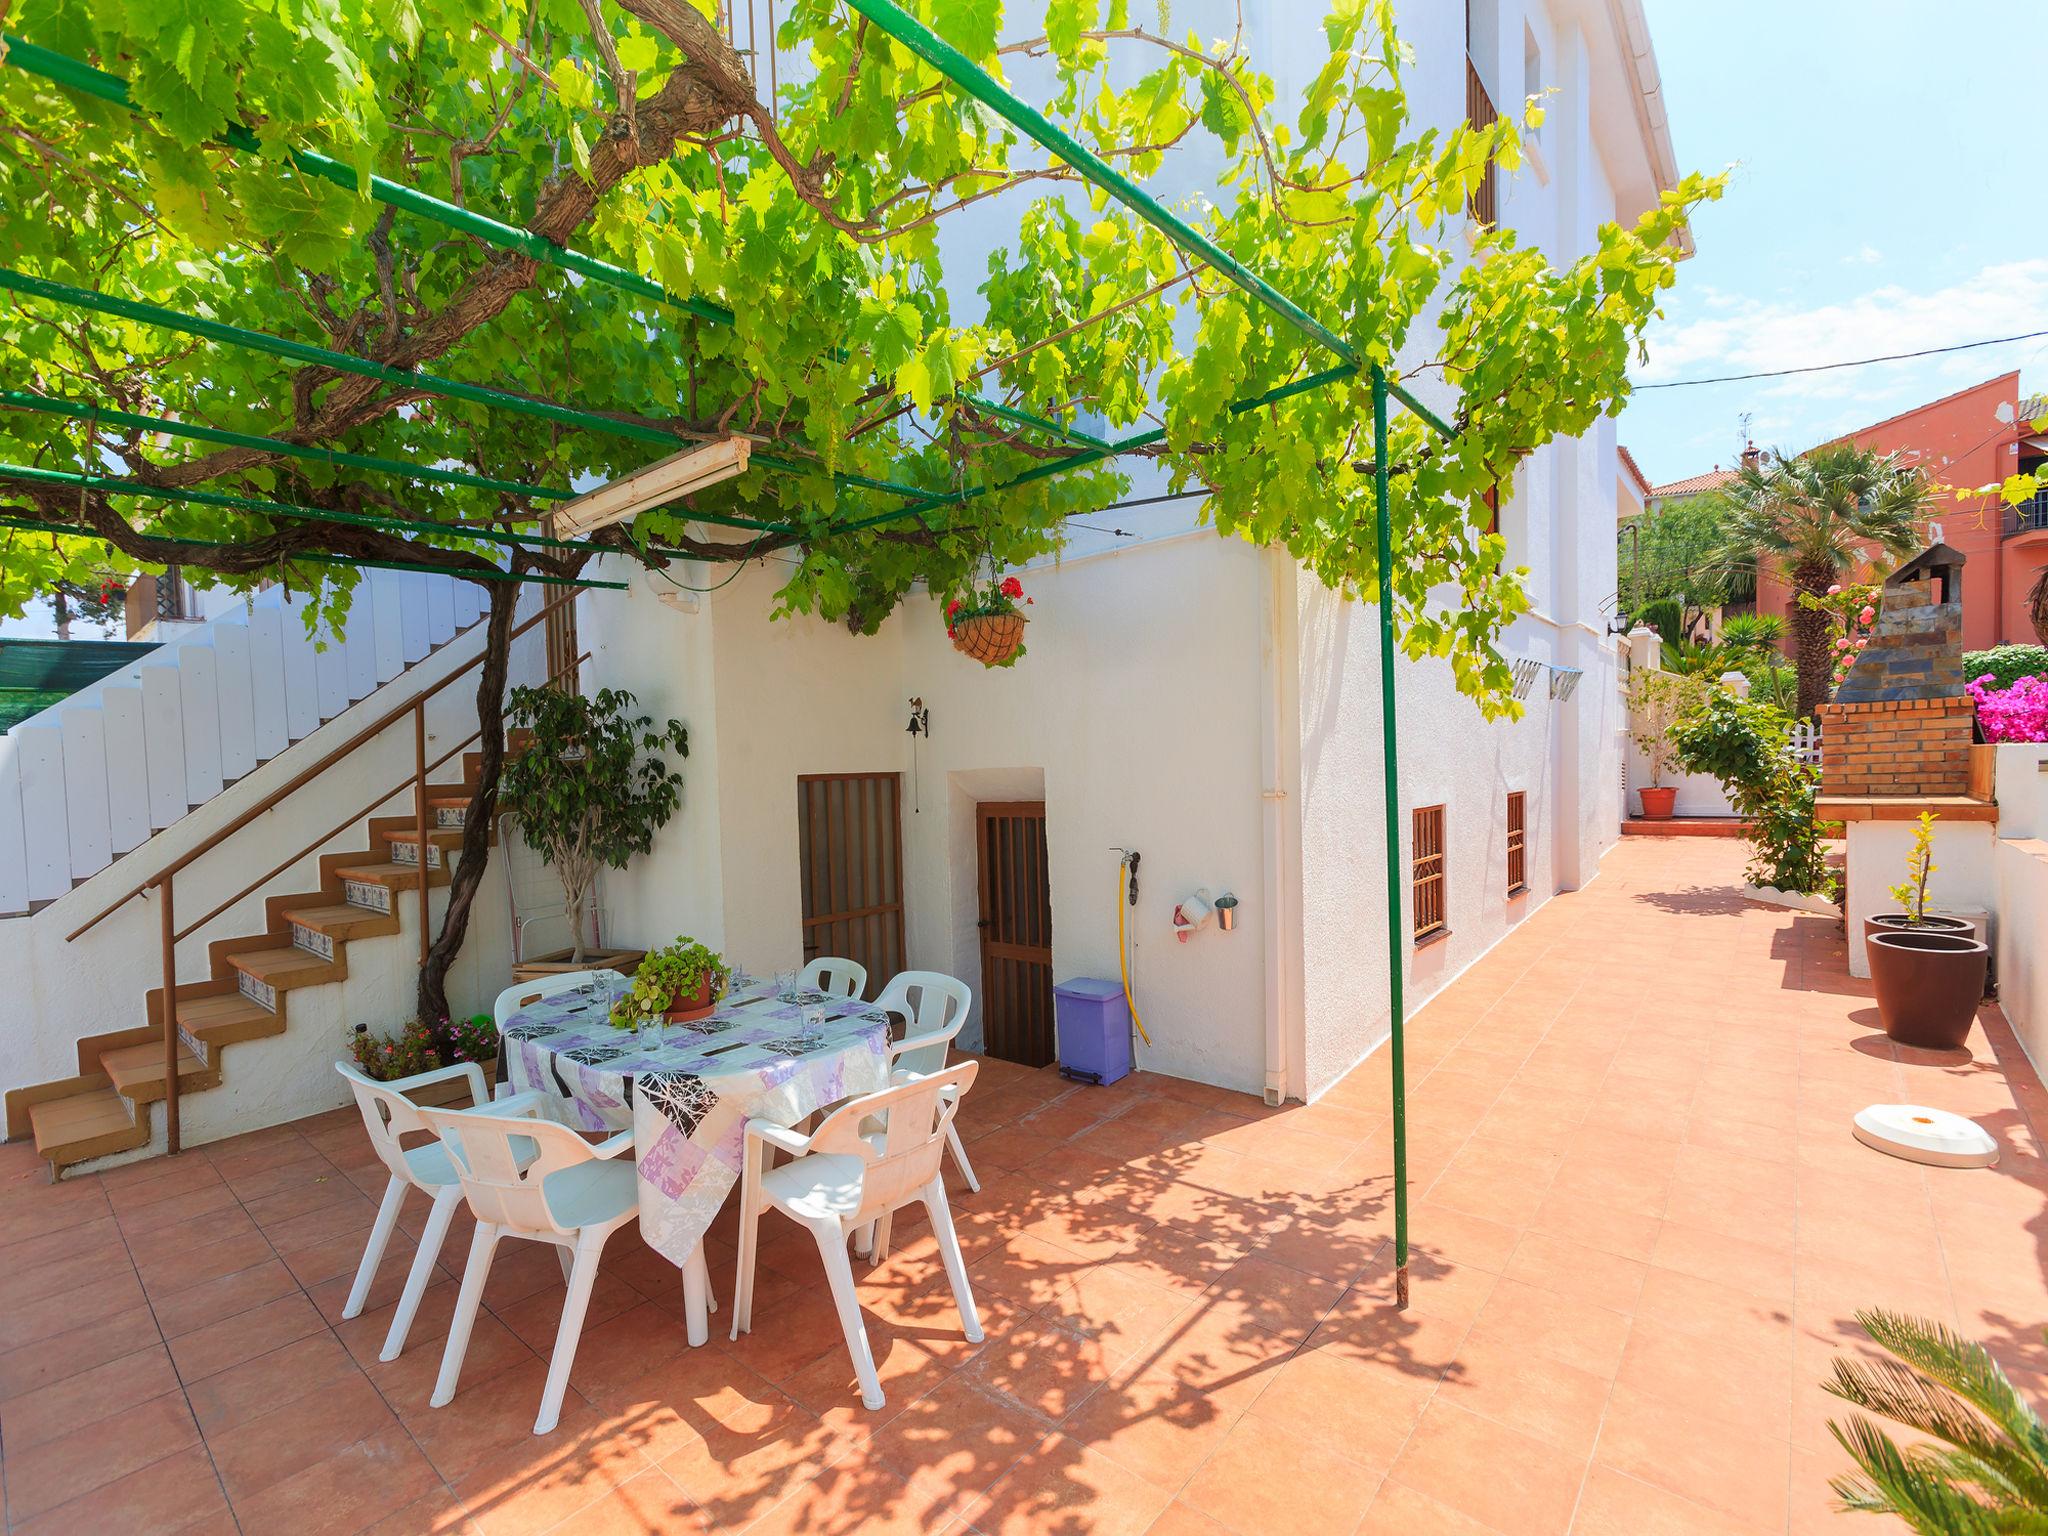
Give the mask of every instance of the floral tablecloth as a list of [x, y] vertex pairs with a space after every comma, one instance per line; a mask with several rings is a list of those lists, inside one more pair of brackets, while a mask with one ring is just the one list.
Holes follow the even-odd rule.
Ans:
[[737, 1181], [743, 1164], [745, 1121], [758, 1116], [789, 1127], [828, 1104], [888, 1086], [889, 1017], [869, 1003], [804, 990], [776, 995], [770, 983], [729, 994], [714, 1014], [687, 1025], [669, 1024], [660, 1042], [611, 1027], [602, 1005], [570, 992], [539, 1000], [505, 1020], [498, 1076], [516, 1090], [546, 1093], [563, 1123], [592, 1131], [633, 1130], [642, 1230], [648, 1243], [680, 1266], [686, 1262]]

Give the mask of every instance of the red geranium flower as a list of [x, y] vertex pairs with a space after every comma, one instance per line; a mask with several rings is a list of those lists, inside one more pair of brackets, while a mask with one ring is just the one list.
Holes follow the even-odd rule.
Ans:
[[1004, 578], [1000, 588], [1001, 594], [1006, 597], [1013, 599], [1023, 596], [1023, 589], [1020, 580], [1014, 576]]
[[946, 612], [949, 619], [957, 615], [963, 605], [962, 600], [955, 598], [948, 605]]

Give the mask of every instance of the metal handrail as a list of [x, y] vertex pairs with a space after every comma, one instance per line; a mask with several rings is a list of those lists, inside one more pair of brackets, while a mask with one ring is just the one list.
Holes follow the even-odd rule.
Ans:
[[[155, 873], [144, 878], [99, 913], [66, 935], [66, 942], [72, 942], [143, 891], [171, 877], [231, 835], [239, 831], [346, 756], [478, 665], [485, 654], [480, 653], [423, 690], [411, 700], [395, 707], [333, 749], [229, 823]], [[520, 636], [558, 609], [574, 601], [576, 594], [569, 593], [552, 600], [512, 630], [507, 642]]]
[[[415, 767], [390, 788], [374, 797], [362, 807], [221, 902], [203, 916], [177, 930], [173, 938], [181, 941], [252, 892], [372, 813], [378, 807], [398, 794], [408, 782], [424, 784], [426, 777], [482, 737], [481, 726], [429, 763], [424, 760], [423, 740], [416, 742]], [[552, 685], [592, 658], [592, 653], [586, 651], [553, 673], [546, 681]], [[422, 868], [426, 867], [424, 823], [417, 827]]]
[[2024, 532], [2048, 529], [2048, 492], [2039, 492], [2027, 500], [2014, 504], [2010, 509], [2015, 519], [2008, 536]]

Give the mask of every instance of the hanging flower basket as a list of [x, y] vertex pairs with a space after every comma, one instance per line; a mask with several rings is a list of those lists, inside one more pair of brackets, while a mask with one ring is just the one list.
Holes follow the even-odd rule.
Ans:
[[1019, 605], [1030, 603], [1018, 578], [1012, 576], [985, 590], [970, 590], [966, 597], [951, 599], [946, 610], [948, 636], [957, 651], [989, 667], [1007, 666], [1024, 653], [1024, 631], [1027, 621]]
[[986, 666], [1000, 666], [1012, 661], [1022, 648], [1026, 620], [1020, 613], [975, 616], [956, 620], [953, 627], [952, 642], [956, 650]]

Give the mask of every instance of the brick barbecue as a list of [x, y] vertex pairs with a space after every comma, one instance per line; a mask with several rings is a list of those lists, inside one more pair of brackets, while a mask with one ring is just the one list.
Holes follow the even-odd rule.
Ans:
[[1975, 706], [1964, 691], [1960, 552], [1939, 542], [1896, 571], [1883, 585], [1877, 622], [1855, 664], [1819, 715], [1823, 731], [1823, 797], [1961, 795], [1968, 792]]

